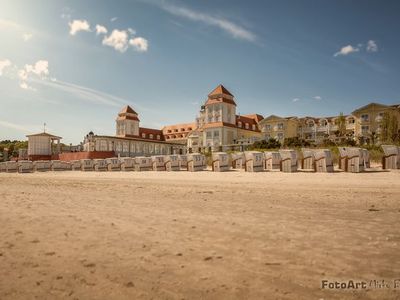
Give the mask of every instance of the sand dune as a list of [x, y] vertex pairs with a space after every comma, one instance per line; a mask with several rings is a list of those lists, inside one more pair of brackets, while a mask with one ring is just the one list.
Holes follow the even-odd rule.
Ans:
[[276, 172], [257, 173], [231, 172], [217, 174], [209, 172], [190, 173], [186, 172], [167, 173], [163, 172], [96, 173], [71, 172], [23, 174], [0, 174], [0, 299], [308, 299], [400, 299], [400, 289], [374, 289], [350, 291], [321, 289], [321, 280], [392, 280], [400, 277], [400, 233], [398, 229], [400, 217], [400, 171], [357, 174], [342, 173], [326, 174], [303, 173], [291, 174]]

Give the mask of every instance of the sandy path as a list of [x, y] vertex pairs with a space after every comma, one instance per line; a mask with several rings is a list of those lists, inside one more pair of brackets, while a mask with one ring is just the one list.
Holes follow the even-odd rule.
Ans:
[[400, 289], [372, 289], [359, 291], [321, 290], [321, 280], [364, 280], [400, 278], [400, 171], [363, 174], [259, 173], [230, 172], [218, 174], [209, 172], [191, 173], [184, 172], [100, 173], [71, 172], [23, 174], [0, 174], [0, 299], [289, 299], [400, 299]]

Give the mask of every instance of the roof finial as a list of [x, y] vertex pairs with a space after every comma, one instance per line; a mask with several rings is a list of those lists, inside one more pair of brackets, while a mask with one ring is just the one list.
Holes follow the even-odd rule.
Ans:
[[46, 123], [44, 123], [44, 133], [46, 133]]

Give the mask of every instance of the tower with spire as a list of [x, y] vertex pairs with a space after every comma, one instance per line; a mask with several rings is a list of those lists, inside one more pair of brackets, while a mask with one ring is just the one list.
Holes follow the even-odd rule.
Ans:
[[139, 125], [140, 119], [139, 121], [138, 114], [128, 105], [127, 104], [118, 114], [118, 116], [116, 120], [116, 136], [119, 137], [138, 137], [139, 135]]

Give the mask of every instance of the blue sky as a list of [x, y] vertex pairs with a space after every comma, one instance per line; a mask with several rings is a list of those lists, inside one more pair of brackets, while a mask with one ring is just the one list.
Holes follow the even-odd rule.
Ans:
[[222, 1], [181, 1], [175, 0], [155, 1], [44, 1], [0, 0], [0, 139], [24, 139], [26, 134], [41, 131], [45, 121], [49, 131], [63, 137], [65, 143], [79, 143], [85, 134], [91, 130], [98, 134], [115, 134], [115, 116], [123, 105], [129, 104], [140, 114], [141, 126], [156, 128], [175, 123], [192, 122], [209, 92], [221, 82], [236, 96], [237, 112], [242, 114], [257, 113], [267, 116], [273, 114], [284, 116], [332, 116], [340, 112], [349, 113], [356, 108], [370, 102], [391, 104], [400, 103], [400, 76], [399, 1], [310, 1]]

